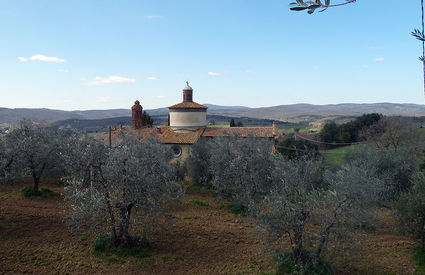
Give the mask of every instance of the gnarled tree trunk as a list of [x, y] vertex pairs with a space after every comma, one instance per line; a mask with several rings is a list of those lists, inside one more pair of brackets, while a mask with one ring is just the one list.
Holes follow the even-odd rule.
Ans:
[[131, 238], [129, 233], [130, 217], [133, 204], [129, 204], [129, 205], [121, 207], [120, 209], [120, 213], [119, 217], [120, 221], [119, 227], [119, 231], [117, 239], [117, 244], [120, 244], [126, 246], [130, 246], [131, 244]]

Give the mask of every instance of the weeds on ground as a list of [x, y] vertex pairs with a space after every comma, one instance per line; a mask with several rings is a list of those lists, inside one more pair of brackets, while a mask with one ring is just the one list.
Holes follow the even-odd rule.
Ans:
[[51, 189], [43, 188], [39, 189], [41, 190], [35, 190], [32, 186], [28, 186], [24, 188], [21, 191], [22, 196], [27, 197], [35, 197], [48, 198], [52, 196], [53, 195], [53, 191], [49, 190]]
[[417, 271], [416, 269], [417, 274], [425, 274], [425, 250], [420, 247], [415, 247], [413, 251], [413, 260], [416, 266]]
[[307, 264], [303, 265], [298, 264], [293, 253], [291, 252], [286, 252], [274, 255], [277, 263], [277, 270], [276, 274], [282, 275], [285, 274], [301, 274], [324, 275], [329, 275], [333, 274], [333, 270], [329, 264], [320, 259], [313, 259], [308, 251], [306, 251], [306, 254], [309, 258]]
[[248, 207], [240, 204], [235, 204], [231, 203], [226, 206], [226, 209], [231, 213], [236, 214], [234, 215], [246, 216], [248, 211]]
[[150, 242], [144, 237], [137, 237], [139, 236], [132, 237], [131, 246], [115, 245], [113, 239], [112, 235], [104, 235], [99, 237], [94, 241], [92, 249], [94, 254], [108, 263], [119, 263], [117, 264], [125, 263], [125, 258], [132, 256], [139, 258], [149, 257], [149, 254], [144, 249], [150, 247]]

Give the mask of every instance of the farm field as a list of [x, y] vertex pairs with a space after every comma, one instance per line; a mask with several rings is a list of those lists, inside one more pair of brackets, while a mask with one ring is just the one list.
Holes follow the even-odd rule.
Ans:
[[[216, 201], [209, 191], [189, 185], [186, 196], [177, 203], [170, 215], [177, 220], [170, 229], [157, 228], [150, 238], [153, 247], [147, 249], [149, 256], [145, 258], [117, 258], [105, 259], [94, 256], [91, 249], [96, 233], [90, 235], [74, 234], [70, 232], [63, 222], [63, 217], [66, 210], [62, 199], [63, 187], [55, 184], [45, 184], [41, 187], [47, 187], [55, 192], [55, 196], [47, 199], [35, 198], [23, 198], [20, 193], [21, 186], [5, 186], [0, 188], [0, 274], [29, 273], [39, 274], [62, 273], [152, 274], [273, 274], [275, 270], [274, 258], [263, 245], [263, 240], [253, 233], [254, 226], [245, 218], [227, 212], [224, 201]], [[411, 259], [412, 249], [417, 243], [398, 234], [389, 212], [383, 209], [376, 214], [380, 224], [376, 229], [357, 231], [351, 242], [354, 250], [338, 252], [334, 255], [328, 255], [336, 274], [414, 274], [414, 268]], [[287, 242], [286, 249], [290, 248]]]

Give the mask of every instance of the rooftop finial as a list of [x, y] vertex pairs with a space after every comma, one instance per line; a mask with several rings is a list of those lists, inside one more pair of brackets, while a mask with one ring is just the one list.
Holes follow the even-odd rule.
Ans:
[[189, 82], [187, 80], [186, 82], [187, 86], [189, 86]]

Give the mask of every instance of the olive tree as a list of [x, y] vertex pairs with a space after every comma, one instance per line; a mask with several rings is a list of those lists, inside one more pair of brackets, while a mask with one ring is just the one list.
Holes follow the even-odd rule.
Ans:
[[247, 201], [267, 192], [269, 184], [271, 180], [271, 174], [273, 166], [272, 156], [273, 144], [269, 141], [254, 137], [245, 137], [232, 136], [213, 139], [210, 149], [210, 172], [212, 176], [211, 184], [215, 192], [220, 196], [226, 197], [237, 203], [246, 205]]
[[410, 189], [411, 185], [410, 176], [416, 172], [418, 168], [416, 161], [411, 156], [406, 148], [399, 148], [397, 152], [391, 149], [379, 149], [369, 146], [360, 146], [348, 152], [346, 156], [346, 162], [354, 166], [362, 166], [370, 174], [380, 178], [384, 179], [384, 185], [379, 196], [381, 203], [385, 203], [394, 199], [402, 192]]
[[289, 160], [281, 157], [277, 157], [269, 194], [260, 201], [251, 200], [250, 208], [253, 212], [254, 221], [270, 236], [279, 241], [287, 237], [290, 241], [292, 251], [298, 266], [302, 267], [315, 266], [318, 262], [330, 239], [334, 236], [341, 236], [340, 232], [347, 230], [343, 225], [349, 221], [360, 220], [366, 215], [366, 210], [375, 204], [375, 195], [380, 191], [383, 181], [374, 175], [367, 173], [363, 166], [346, 165], [341, 167], [336, 171], [325, 171], [323, 176], [326, 184], [318, 184], [318, 178], [323, 171], [321, 163], [315, 160], [310, 160], [306, 158]]
[[400, 198], [396, 201], [394, 209], [394, 213], [396, 218], [398, 222], [399, 229], [404, 233], [413, 237], [421, 240], [421, 245], [422, 249], [425, 249], [425, 177], [424, 173], [416, 173], [412, 179], [413, 186], [410, 190], [401, 194]]
[[82, 229], [86, 226], [90, 228], [108, 229], [116, 245], [131, 245], [130, 226], [132, 221], [137, 222], [147, 215], [159, 213], [165, 203], [170, 200], [179, 198], [183, 193], [182, 186], [174, 182], [174, 168], [168, 162], [170, 156], [165, 147], [153, 142], [146, 142], [140, 143], [137, 139], [127, 136], [117, 148], [108, 148], [103, 145], [83, 142], [74, 148], [82, 156], [88, 156], [89, 161], [83, 160], [78, 166], [75, 173], [68, 178], [67, 182], [65, 199], [70, 209], [67, 218], [69, 225], [77, 229]]
[[189, 157], [186, 162], [187, 171], [190, 178], [197, 184], [206, 187], [211, 187], [211, 181], [213, 176], [210, 170], [211, 162], [211, 150], [212, 142], [202, 139], [196, 143], [191, 146], [191, 152]]
[[16, 158], [16, 155], [13, 149], [13, 144], [10, 144], [10, 139], [7, 139], [4, 135], [4, 137], [0, 136], [0, 184], [8, 182], [10, 182], [10, 180], [14, 180], [15, 179], [9, 177], [14, 174], [13, 171], [14, 167], [13, 165]]
[[30, 176], [33, 180], [33, 189], [37, 191], [39, 187], [40, 180], [46, 171], [58, 165], [59, 142], [58, 133], [49, 130], [36, 125], [29, 120], [22, 120], [16, 128], [12, 130], [9, 134], [5, 136], [5, 143], [9, 151], [9, 166], [13, 165], [10, 176], [15, 179], [24, 176]]

